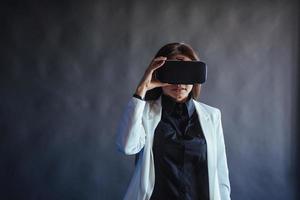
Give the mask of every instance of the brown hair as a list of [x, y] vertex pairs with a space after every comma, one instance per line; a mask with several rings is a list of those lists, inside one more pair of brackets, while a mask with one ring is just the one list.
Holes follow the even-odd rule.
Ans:
[[[158, 57], [162, 56], [167, 57], [167, 59], [171, 58], [173, 56], [180, 54], [188, 57], [192, 60], [199, 60], [199, 58], [196, 53], [191, 46], [187, 45], [189, 44], [174, 42], [176, 43], [169, 43], [160, 48], [158, 52], [156, 53], [155, 58]], [[155, 100], [159, 98], [159, 97], [162, 93], [162, 89], [161, 87], [157, 87], [146, 92], [145, 96], [145, 100]], [[194, 84], [191, 92], [192, 98], [196, 99], [200, 97], [201, 84]]]

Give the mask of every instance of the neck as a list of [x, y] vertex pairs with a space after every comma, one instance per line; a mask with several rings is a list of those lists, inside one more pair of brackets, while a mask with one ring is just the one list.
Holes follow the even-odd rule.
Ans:
[[189, 100], [189, 97], [191, 96], [187, 96], [181, 99], [177, 99], [173, 97], [166, 94], [163, 95], [165, 95], [172, 99], [174, 101], [178, 103], [184, 103]]
[[187, 101], [188, 99], [188, 97], [186, 97], [182, 99], [177, 100], [179, 99], [174, 99], [175, 101], [179, 103], [183, 103]]

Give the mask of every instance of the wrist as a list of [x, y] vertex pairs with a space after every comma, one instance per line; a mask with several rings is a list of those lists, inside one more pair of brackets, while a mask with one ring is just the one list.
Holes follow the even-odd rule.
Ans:
[[147, 91], [147, 87], [144, 85], [139, 85], [136, 90], [135, 93], [135, 94], [139, 96], [140, 96], [143, 100]]

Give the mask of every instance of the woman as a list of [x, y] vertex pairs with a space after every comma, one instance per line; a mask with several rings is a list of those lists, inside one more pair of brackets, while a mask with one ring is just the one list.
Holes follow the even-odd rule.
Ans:
[[222, 127], [220, 110], [196, 101], [200, 94], [201, 84], [185, 85], [180, 84], [176, 85], [159, 82], [154, 76], [154, 72], [157, 68], [162, 67], [166, 60], [179, 60], [184, 61], [199, 60], [195, 52], [189, 45], [181, 43], [171, 43], [162, 47], [158, 52], [146, 70], [133, 96], [130, 100], [120, 122], [118, 133], [117, 143], [118, 149], [128, 155], [138, 154], [134, 173], [124, 199], [127, 200], [176, 200], [226, 200], [230, 199], [230, 185], [229, 180], [226, 154]]

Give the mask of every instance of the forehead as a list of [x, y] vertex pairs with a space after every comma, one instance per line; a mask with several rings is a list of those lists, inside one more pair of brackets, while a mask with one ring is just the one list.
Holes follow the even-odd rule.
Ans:
[[168, 57], [168, 59], [173, 60], [186, 60], [184, 61], [188, 60], [192, 60], [192, 59], [185, 55], [181, 54], [176, 54], [174, 55], [170, 55], [172, 56]]

